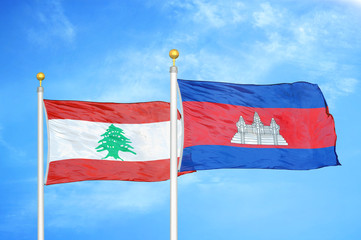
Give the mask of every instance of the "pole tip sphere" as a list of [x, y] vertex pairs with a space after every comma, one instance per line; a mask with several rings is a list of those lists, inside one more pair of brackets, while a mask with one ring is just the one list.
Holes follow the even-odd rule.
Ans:
[[170, 49], [169, 55], [173, 60], [173, 66], [175, 66], [175, 59], [178, 58], [179, 54], [178, 50], [174, 49], [172, 49], [171, 51]]
[[36, 76], [36, 78], [40, 81], [44, 80], [45, 78], [45, 74], [41, 72], [39, 72]]
[[173, 59], [174, 59], [178, 58], [179, 54], [178, 50], [174, 49], [172, 49], [171, 51], [170, 49], [169, 56]]
[[45, 79], [45, 74], [41, 72], [39, 72], [36, 76], [36, 77], [40, 82], [40, 88], [41, 86], [42, 81]]

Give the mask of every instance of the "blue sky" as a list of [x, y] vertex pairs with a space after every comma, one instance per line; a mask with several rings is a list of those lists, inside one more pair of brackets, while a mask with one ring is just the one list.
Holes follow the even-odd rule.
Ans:
[[[36, 239], [37, 223], [37, 87], [36, 72], [43, 71], [47, 78], [43, 82], [45, 98], [117, 102], [137, 102], [157, 100], [169, 101], [169, 49], [176, 48], [181, 52], [177, 62], [179, 78], [244, 83], [268, 84], [285, 82], [306, 81], [319, 84], [325, 96], [336, 123], [337, 151], [342, 166], [307, 171], [257, 170], [218, 170], [202, 171], [179, 178], [179, 239], [250, 239], [254, 240], [361, 239], [361, 175], [361, 128], [358, 120], [361, 116], [361, 30], [361, 0], [249, 1], [226, 0], [220, 1], [193, 0], [147, 1], [58, 1], [6, 0], [0, 2], [0, 63], [1, 67], [0, 98], [0, 239]], [[106, 181], [95, 181], [45, 186], [45, 237], [52, 240], [63, 239], [169, 239], [169, 182], [145, 183]]]

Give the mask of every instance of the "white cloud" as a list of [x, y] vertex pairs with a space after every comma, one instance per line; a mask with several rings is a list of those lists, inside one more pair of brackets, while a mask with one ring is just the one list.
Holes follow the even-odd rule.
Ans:
[[[279, 199], [275, 199], [274, 191], [283, 192], [287, 193], [296, 186], [291, 182], [276, 182], [270, 183], [259, 181], [254, 179], [250, 180], [245, 179], [241, 180], [239, 170], [234, 170], [227, 169], [223, 170], [203, 171], [196, 172], [197, 178], [185, 187], [180, 179], [180, 195], [189, 195], [193, 196], [191, 200], [182, 198], [181, 197], [180, 204], [189, 211], [193, 210], [193, 205], [188, 203], [202, 203], [201, 207], [196, 207], [202, 216], [202, 212], [207, 212], [207, 217], [200, 220], [206, 222], [207, 226], [214, 226], [219, 225], [219, 219], [230, 224], [238, 225], [233, 221], [242, 221], [245, 219], [259, 219], [266, 216], [271, 216], [281, 209], [285, 210], [290, 207], [286, 202], [279, 203]], [[243, 218], [234, 217], [241, 211]], [[226, 199], [227, 205], [217, 205]], [[269, 205], [264, 203], [262, 199], [268, 199]], [[264, 207], [259, 208], [260, 204]]]
[[275, 8], [271, 7], [271, 5], [267, 2], [268, 3], [263, 3], [260, 5], [262, 9], [262, 11], [258, 11], [253, 13], [253, 15], [255, 22], [255, 26], [259, 27], [263, 27], [271, 25], [275, 26], [280, 25], [283, 19], [283, 16], [281, 12]]
[[347, 96], [356, 92], [356, 88], [358, 87], [359, 82], [360, 81], [354, 78], [338, 78], [319, 85], [326, 98], [329, 105], [334, 105], [337, 99], [337, 98]]
[[357, 86], [359, 81], [357, 79], [351, 78], [343, 78], [339, 83], [339, 88], [343, 93], [348, 94], [355, 92], [355, 90]]
[[175, 0], [173, 1], [168, 1], [165, 5], [165, 9], [174, 9], [178, 8], [186, 11], [194, 23], [199, 23], [203, 25], [207, 28], [209, 27], [220, 28], [225, 26], [229, 24], [237, 24], [244, 21], [244, 4], [240, 1], [217, 1], [195, 0], [187, 0], [185, 1]]
[[169, 184], [166, 182], [146, 183], [128, 182], [116, 182], [118, 181], [106, 182], [88, 182], [74, 183], [63, 185], [54, 185], [45, 188], [45, 209], [47, 212], [47, 225], [54, 227], [66, 228], [73, 227], [75, 228], [82, 227], [96, 226], [99, 222], [125, 214], [129, 217], [129, 212], [134, 216], [141, 214], [146, 214], [159, 208], [168, 201], [169, 189]]
[[39, 44], [44, 45], [48, 45], [54, 39], [60, 39], [68, 43], [72, 43], [75, 38], [76, 33], [75, 28], [68, 18], [65, 14], [60, 0], [52, 0], [50, 1], [46, 1], [46, 3], [39, 3], [38, 9], [35, 11], [36, 19], [38, 20], [38, 24], [28, 30], [28, 38], [32, 41]]
[[335, 1], [343, 3], [351, 4], [358, 7], [361, 7], [361, 0], [332, 0], [330, 1]]
[[244, 19], [240, 13], [243, 9], [243, 4], [240, 2], [228, 2], [229, 4], [222, 2], [222, 5], [219, 4], [219, 2], [212, 3], [200, 0], [196, 0], [193, 2], [197, 10], [194, 16], [194, 21], [200, 21], [208, 23], [212, 26], [219, 28], [224, 26], [227, 24], [232, 24], [241, 22]]
[[323, 81], [334, 81], [331, 79], [342, 79], [343, 83], [339, 84], [335, 84], [331, 87], [332, 91], [338, 91], [338, 93], [332, 95], [334, 99], [351, 93], [357, 82], [354, 78], [344, 79], [343, 75], [349, 75], [355, 72], [355, 68], [344, 61], [343, 54], [339, 54], [340, 51], [354, 51], [359, 48], [361, 41], [361, 36], [356, 27], [354, 27], [357, 20], [355, 16], [339, 9], [331, 8], [327, 10], [312, 9], [304, 14], [298, 15], [283, 8], [275, 7], [267, 2], [260, 5], [262, 10], [254, 12], [255, 25], [265, 34], [266, 40], [255, 42], [253, 46], [249, 50], [246, 62], [248, 67], [245, 70], [250, 69], [249, 76], [257, 81], [275, 67], [284, 64], [292, 64], [302, 71], [302, 75], [306, 76], [306, 81], [315, 81], [322, 84]]
[[171, 66], [171, 60], [168, 55], [169, 50], [156, 48], [149, 49], [151, 48], [138, 50], [132, 49], [115, 51], [109, 54], [105, 58], [105, 62], [104, 66], [98, 69], [98, 73], [104, 79], [99, 79], [99, 82], [109, 82], [102, 90], [103, 93], [96, 100], [103, 101], [128, 102], [138, 102], [160, 100], [165, 101], [169, 101], [169, 91], [164, 91], [164, 89], [169, 89], [169, 70], [166, 66]]
[[298, 43], [302, 45], [310, 44], [315, 40], [316, 40], [314, 35], [313, 34], [313, 28], [309, 26], [298, 26], [293, 29], [293, 32]]
[[[333, 49], [349, 49], [354, 48], [361, 37], [354, 27], [354, 18], [339, 10], [331, 8], [326, 10], [311, 9], [300, 15], [286, 8], [277, 6], [268, 2], [257, 5], [231, 0], [224, 2], [197, 0], [178, 1], [174, 0], [160, 5], [171, 11], [171, 15], [176, 11], [182, 21], [175, 22], [176, 35], [171, 30], [168, 35], [155, 36], [149, 43], [150, 47], [138, 49], [122, 49], [114, 50], [104, 57], [103, 66], [99, 66], [99, 60], [94, 65], [92, 76], [99, 75], [98, 87], [101, 94], [92, 99], [99, 101], [133, 102], [159, 100], [169, 101], [169, 77], [168, 68], [171, 64], [168, 54], [169, 48], [163, 47], [171, 44], [180, 50], [180, 56], [177, 61], [179, 68], [179, 77], [187, 79], [211, 80], [244, 83], [267, 83], [274, 77], [267, 75], [274, 69], [285, 64], [290, 64], [301, 71], [305, 78], [300, 80], [321, 82], [332, 77], [343, 78], [350, 69], [345, 70], [345, 65], [337, 53], [333, 54]], [[260, 35], [253, 36], [256, 41], [242, 45], [243, 34], [236, 35], [240, 32], [245, 32], [245, 29], [251, 29]], [[233, 39], [229, 40], [221, 35], [230, 33], [226, 29], [229, 24], [233, 24], [232, 33]], [[190, 24], [186, 19], [190, 19], [194, 24]], [[213, 44], [205, 44], [210, 40]]]

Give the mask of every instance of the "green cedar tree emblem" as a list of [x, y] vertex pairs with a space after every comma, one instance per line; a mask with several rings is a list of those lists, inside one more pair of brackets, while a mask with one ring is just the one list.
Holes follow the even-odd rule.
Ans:
[[130, 149], [135, 149], [128, 143], [132, 143], [131, 142], [128, 138], [124, 136], [124, 131], [120, 128], [117, 127], [112, 124], [111, 124], [104, 134], [100, 136], [104, 138], [97, 142], [101, 144], [97, 147], [94, 149], [100, 149], [96, 151], [98, 152], [106, 150], [108, 153], [106, 157], [102, 158], [103, 159], [110, 157], [124, 161], [123, 159], [119, 157], [118, 153], [120, 152], [118, 151], [129, 152], [135, 154], [137, 154]]

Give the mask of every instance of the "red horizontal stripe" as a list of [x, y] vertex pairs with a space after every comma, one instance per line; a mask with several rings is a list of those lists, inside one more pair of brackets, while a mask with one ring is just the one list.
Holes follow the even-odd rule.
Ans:
[[[158, 101], [154, 102], [134, 103], [109, 103], [97, 102], [75, 101], [45, 100], [44, 101], [48, 119], [63, 119], [82, 120], [96, 122], [106, 122], [124, 124], [134, 124], [170, 121], [170, 104], [166, 102], [162, 102]], [[180, 118], [179, 114], [178, 118]]]
[[[289, 108], [256, 108], [208, 102], [183, 102], [184, 120], [185, 128], [184, 132], [185, 138], [184, 143], [184, 147], [199, 145], [222, 145], [244, 147], [254, 148], [258, 147], [267, 148], [318, 148], [334, 146], [336, 141], [336, 136], [333, 117], [326, 108], [301, 109]], [[277, 124], [280, 125], [280, 134], [284, 137], [288, 144], [287, 146], [261, 145], [243, 145], [230, 142], [237, 131], [236, 123], [241, 115], [247, 124], [252, 124], [255, 112], [258, 113], [263, 124], [269, 126], [272, 118], [274, 118]]]
[[[169, 159], [152, 161], [133, 162], [121, 161], [98, 160], [82, 159], [67, 159], [67, 160], [51, 161], [49, 165], [47, 180], [46, 181], [46, 185], [92, 180], [117, 180], [128, 181], [151, 182], [168, 180], [170, 174]], [[179, 173], [178, 176], [189, 173], [192, 171]]]

